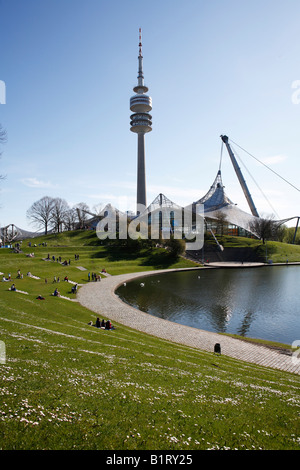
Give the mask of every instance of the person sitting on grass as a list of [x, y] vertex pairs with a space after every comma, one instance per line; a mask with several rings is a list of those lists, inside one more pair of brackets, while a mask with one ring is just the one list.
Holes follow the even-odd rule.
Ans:
[[100, 320], [101, 319], [97, 318], [96, 323], [96, 327], [99, 328], [100, 328]]
[[77, 284], [73, 286], [71, 290], [74, 295], [77, 291]]
[[13, 283], [10, 289], [12, 291], [16, 291], [15, 283], [14, 285]]
[[60, 294], [57, 288], [56, 288], [53, 295], [56, 296], [60, 296]]
[[110, 321], [108, 319], [106, 322], [105, 329], [108, 330], [113, 329], [113, 327]]

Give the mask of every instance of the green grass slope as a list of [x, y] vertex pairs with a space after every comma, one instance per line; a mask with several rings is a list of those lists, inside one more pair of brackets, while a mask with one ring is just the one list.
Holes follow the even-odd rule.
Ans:
[[[18, 449], [106, 449], [110, 450], [159, 449], [171, 450], [226, 449], [299, 449], [299, 376], [261, 367], [164, 341], [117, 324], [114, 331], [99, 330], [87, 324], [95, 319], [95, 314], [72, 301], [71, 284], [63, 281], [64, 276], [77, 283], [88, 283], [87, 272], [99, 272], [104, 267], [112, 274], [163, 267], [192, 266], [189, 261], [181, 259], [172, 263], [164, 252], [143, 250], [138, 255], [120, 250], [118, 254], [99, 246], [92, 233], [75, 232], [33, 241], [38, 244], [46, 241], [48, 246], [23, 247], [23, 253], [16, 254], [7, 249], [0, 250], [0, 271], [6, 276], [10, 273], [20, 293], [8, 291], [11, 282], [0, 282], [0, 347], [6, 354], [6, 361], [2, 353], [0, 392], [1, 397], [0, 418], [0, 448], [5, 450]], [[62, 295], [70, 299], [52, 297], [54, 276], [60, 277], [59, 289]], [[43, 261], [48, 254], [72, 261], [65, 267], [56, 261]], [[16, 279], [18, 268], [24, 274], [23, 279]], [[26, 257], [29, 252], [35, 252], [34, 258]], [[39, 279], [26, 276], [29, 271]], [[75, 262], [74, 254], [79, 254], [79, 260]], [[37, 300], [39, 293], [46, 300]], [[85, 267], [86, 271], [79, 270], [77, 266]]]
[[[290, 262], [300, 262], [300, 245], [294, 245], [286, 243], [273, 241], [267, 241], [264, 245], [261, 240], [242, 237], [225, 236], [217, 237], [220, 244], [224, 246], [224, 248], [251, 248], [257, 255], [257, 256], [265, 261], [271, 259], [275, 263], [286, 263], [287, 259]], [[215, 243], [211, 236], [205, 241], [210, 245], [215, 245]]]

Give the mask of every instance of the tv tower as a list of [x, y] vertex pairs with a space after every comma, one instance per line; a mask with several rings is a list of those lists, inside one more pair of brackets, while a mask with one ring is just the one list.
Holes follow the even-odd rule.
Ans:
[[142, 204], [146, 207], [146, 184], [145, 161], [145, 133], [152, 131], [152, 117], [149, 113], [152, 109], [152, 98], [146, 95], [148, 88], [144, 85], [143, 64], [142, 48], [141, 27], [139, 30], [139, 45], [138, 68], [138, 84], [132, 89], [136, 94], [130, 98], [130, 110], [134, 113], [130, 117], [131, 131], [137, 133], [138, 137], [137, 166], [137, 212], [139, 212], [138, 208], [138, 204]]

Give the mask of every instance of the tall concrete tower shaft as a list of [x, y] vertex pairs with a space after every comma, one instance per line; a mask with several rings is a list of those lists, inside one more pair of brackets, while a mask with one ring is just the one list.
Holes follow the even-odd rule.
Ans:
[[138, 68], [138, 84], [133, 89], [135, 95], [130, 98], [130, 110], [134, 113], [130, 117], [131, 131], [137, 133], [137, 193], [137, 213], [139, 208], [139, 204], [146, 206], [146, 181], [145, 158], [145, 133], [152, 131], [152, 117], [149, 113], [152, 109], [152, 98], [147, 95], [148, 89], [144, 84], [142, 47], [141, 34], [141, 29], [139, 29], [139, 45]]

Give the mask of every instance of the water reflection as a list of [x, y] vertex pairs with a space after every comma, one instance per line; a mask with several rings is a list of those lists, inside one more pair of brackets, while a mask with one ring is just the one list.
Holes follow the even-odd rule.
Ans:
[[299, 289], [300, 281], [300, 266], [278, 267], [274, 266], [261, 268], [221, 269], [211, 269], [170, 273], [156, 276], [152, 276], [143, 279], [144, 287], [140, 287], [140, 280], [128, 282], [126, 286], [121, 286], [117, 292], [122, 299], [137, 308], [153, 315], [182, 324], [210, 331], [232, 333], [252, 337], [272, 340], [290, 344], [295, 340], [300, 339], [300, 293]]
[[215, 331], [222, 332], [226, 332], [227, 328], [228, 325], [232, 316], [232, 309], [227, 305], [216, 304], [211, 306], [210, 310], [211, 320], [212, 329]]
[[237, 334], [243, 336], [247, 336], [247, 334], [251, 326], [252, 320], [253, 322], [254, 312], [249, 312], [247, 313], [246, 313], [242, 321], [241, 325], [237, 330]]

